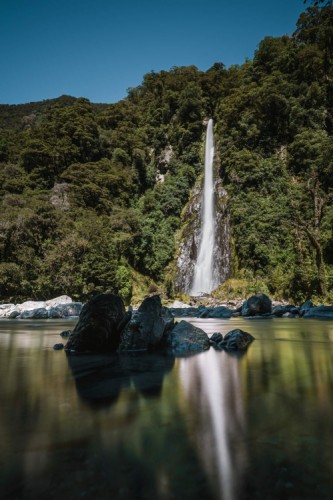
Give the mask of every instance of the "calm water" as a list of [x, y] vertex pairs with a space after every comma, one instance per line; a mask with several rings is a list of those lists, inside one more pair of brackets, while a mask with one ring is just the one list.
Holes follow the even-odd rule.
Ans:
[[53, 351], [53, 344], [60, 341], [59, 332], [72, 326], [75, 322], [62, 320], [44, 321], [0, 320], [0, 497], [18, 499], [72, 499], [83, 498], [106, 499], [224, 499], [332, 499], [333, 492], [333, 322], [295, 319], [253, 320], [196, 320], [192, 321], [210, 333], [240, 327], [257, 337], [244, 356], [237, 357], [213, 350], [187, 359], [175, 359], [163, 356], [68, 356], [62, 351]]

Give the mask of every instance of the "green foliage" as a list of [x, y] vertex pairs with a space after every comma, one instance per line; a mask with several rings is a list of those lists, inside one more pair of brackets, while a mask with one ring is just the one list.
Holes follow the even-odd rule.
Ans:
[[333, 295], [332, 267], [333, 263], [333, 14], [332, 3], [318, 1], [302, 13], [293, 36], [267, 37], [259, 43], [254, 59], [228, 69], [219, 61], [204, 73], [193, 66], [173, 68], [169, 71], [151, 72], [144, 76], [142, 84], [129, 90], [127, 99], [111, 105], [95, 105], [85, 99], [63, 96], [58, 99], [16, 106], [0, 105], [0, 299], [44, 298], [66, 293], [77, 299], [85, 299], [98, 292], [108, 290], [120, 294], [127, 303], [134, 292], [135, 298], [149, 292], [149, 284], [164, 283], [169, 298], [174, 294], [170, 269], [174, 267], [175, 235], [181, 224], [181, 214], [196, 180], [202, 171], [202, 149], [206, 117], [214, 118], [217, 159], [224, 184], [229, 195], [232, 237], [232, 277], [221, 290], [221, 297], [260, 291], [300, 301], [314, 294], [329, 297]]

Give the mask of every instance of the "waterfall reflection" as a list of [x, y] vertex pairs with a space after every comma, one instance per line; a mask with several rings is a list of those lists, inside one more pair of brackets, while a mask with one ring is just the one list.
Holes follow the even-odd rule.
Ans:
[[211, 349], [204, 356], [200, 355], [192, 358], [182, 360], [180, 366], [180, 373], [183, 389], [190, 406], [189, 410], [193, 412], [199, 412], [198, 423], [195, 434], [190, 434], [194, 440], [207, 474], [211, 477], [212, 482], [217, 482], [219, 489], [219, 497], [224, 500], [235, 500], [241, 486], [243, 473], [245, 467], [246, 455], [243, 438], [245, 430], [245, 422], [239, 365], [239, 358], [231, 356], [224, 352], [218, 352]]

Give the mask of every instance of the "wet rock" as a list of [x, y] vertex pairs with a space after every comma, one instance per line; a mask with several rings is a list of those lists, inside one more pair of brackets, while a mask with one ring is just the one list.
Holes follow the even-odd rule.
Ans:
[[303, 315], [304, 318], [333, 319], [333, 306], [325, 306], [321, 306], [313, 307], [306, 310], [305, 311]]
[[53, 348], [55, 350], [62, 350], [64, 348], [64, 344], [60, 343], [58, 343], [54, 345]]
[[161, 343], [162, 339], [174, 326], [174, 318], [170, 311], [166, 308], [162, 307], [160, 296], [153, 296], [145, 299], [137, 310], [132, 315], [126, 325], [122, 330], [120, 343], [118, 351], [143, 350], [155, 348]]
[[300, 307], [300, 311], [305, 310], [315, 307], [312, 301], [311, 300], [307, 300], [307, 301], [303, 303]]
[[51, 319], [63, 318], [72, 317], [78, 317], [83, 307], [83, 304], [79, 302], [69, 302], [71, 303], [59, 304], [50, 308], [48, 312], [48, 317]]
[[291, 317], [289, 316], [284, 316], [288, 313], [292, 315], [293, 315], [294, 318], [295, 316], [300, 314], [300, 310], [298, 308], [291, 304], [286, 304], [288, 305], [279, 305], [273, 308], [273, 315], [277, 317]]
[[38, 309], [27, 310], [23, 310], [20, 314], [20, 319], [47, 319], [48, 317], [48, 312], [46, 308], [36, 308]]
[[78, 322], [70, 335], [67, 343], [65, 349], [70, 352], [75, 351], [110, 352], [117, 350], [120, 340], [120, 334], [119, 325], [125, 314], [125, 308], [121, 298], [112, 294], [101, 294], [94, 297], [82, 308]]
[[266, 313], [272, 313], [272, 303], [270, 298], [266, 295], [262, 293], [258, 293], [247, 300], [243, 303], [242, 310], [242, 316], [249, 316], [262, 315]]
[[68, 338], [72, 332], [72, 330], [65, 330], [64, 332], [63, 330], [60, 334], [60, 336], [65, 337], [63, 338]]
[[225, 335], [223, 340], [217, 345], [219, 349], [224, 349], [228, 351], [232, 351], [245, 350], [255, 338], [252, 335], [240, 329], [236, 329], [229, 332]]
[[220, 343], [223, 339], [222, 333], [216, 332], [212, 334], [210, 338], [210, 343], [212, 344], [216, 344]]
[[205, 332], [186, 321], [183, 320], [176, 325], [166, 337], [166, 347], [171, 351], [173, 355], [181, 357], [205, 351], [210, 348], [210, 344], [208, 336]]
[[169, 310], [174, 317], [199, 317], [199, 308], [195, 307], [190, 307], [188, 308], [169, 308]]
[[220, 306], [211, 309], [206, 317], [210, 318], [214, 318], [219, 319], [217, 318], [227, 319], [231, 317], [234, 313], [235, 311], [232, 310], [224, 306]]
[[12, 311], [11, 311], [7, 317], [10, 319], [16, 319], [20, 317], [20, 315], [19, 311], [15, 310], [14, 310]]

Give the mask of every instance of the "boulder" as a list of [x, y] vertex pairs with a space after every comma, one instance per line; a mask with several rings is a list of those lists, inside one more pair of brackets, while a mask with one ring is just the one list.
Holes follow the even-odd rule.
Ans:
[[48, 317], [48, 312], [46, 308], [42, 307], [40, 308], [29, 310], [23, 310], [20, 314], [20, 319], [47, 319]]
[[161, 343], [163, 337], [171, 330], [174, 325], [174, 318], [167, 308], [162, 307], [160, 296], [153, 296], [145, 299], [140, 306], [138, 310], [133, 313], [132, 316], [122, 330], [119, 351], [143, 350], [155, 348]]
[[46, 302], [44, 301], [26, 301], [21, 304], [17, 304], [15, 307], [15, 309], [19, 311], [20, 313], [23, 311], [30, 311], [36, 309], [46, 308]]
[[209, 349], [210, 343], [208, 335], [201, 329], [184, 320], [183, 320], [170, 331], [165, 340], [167, 348], [176, 356], [182, 357], [201, 352]]
[[[273, 308], [273, 315], [279, 317], [294, 317], [300, 314], [300, 310], [298, 308], [291, 304], [286, 304], [288, 305], [279, 305]], [[288, 316], [285, 315], [288, 314]]]
[[243, 303], [242, 310], [242, 316], [252, 316], [261, 315], [272, 312], [272, 303], [270, 298], [266, 295], [262, 293], [258, 293], [247, 300]]
[[240, 329], [234, 329], [226, 334], [223, 340], [217, 345], [219, 349], [224, 349], [228, 351], [241, 351], [246, 349], [254, 339], [252, 335]]
[[205, 317], [210, 318], [214, 318], [218, 319], [219, 318], [223, 319], [227, 319], [234, 315], [235, 311], [228, 308], [224, 306], [217, 306], [219, 307], [212, 308], [209, 312], [209, 314]]
[[20, 317], [20, 312], [15, 309], [12, 311], [11, 311], [7, 317], [10, 319], [16, 319]]
[[78, 322], [69, 337], [65, 349], [70, 352], [77, 351], [82, 352], [86, 351], [99, 352], [109, 352], [116, 351], [119, 345], [120, 339], [120, 334], [119, 325], [125, 314], [125, 308], [121, 298], [112, 294], [99, 294], [91, 299], [88, 303], [84, 305], [81, 311]]
[[168, 308], [171, 314], [175, 317], [199, 317], [200, 312], [198, 308], [196, 307], [181, 308], [177, 308], [171, 307], [172, 308]]
[[50, 309], [61, 304], [65, 304], [72, 303], [72, 299], [68, 296], [67, 295], [64, 295], [48, 300], [45, 302], [45, 307], [48, 309]]
[[60, 336], [62, 336], [64, 338], [68, 338], [72, 332], [72, 330], [64, 330], [66, 331], [62, 331], [60, 334]]
[[212, 334], [210, 338], [210, 344], [212, 344], [212, 345], [220, 343], [223, 339], [223, 337], [221, 333], [220, 332], [216, 332]]
[[303, 303], [300, 307], [301, 312], [302, 311], [304, 310], [304, 311], [311, 308], [315, 307], [312, 301], [311, 300], [307, 300], [307, 301]]
[[8, 317], [13, 310], [15, 309], [15, 305], [13, 304], [3, 304], [1, 305], [0, 306], [0, 318], [4, 317]]
[[56, 343], [58, 344], [54, 344], [53, 349], [56, 350], [62, 350], [64, 348], [64, 344], [60, 343]]
[[321, 306], [313, 307], [306, 310], [305, 311], [303, 315], [304, 318], [333, 319], [333, 306], [325, 306]]
[[82, 303], [78, 302], [69, 302], [71, 303], [59, 304], [50, 308], [48, 312], [48, 317], [52, 319], [61, 318], [66, 318], [74, 316], [74, 317], [79, 316], [80, 313], [83, 307]]

